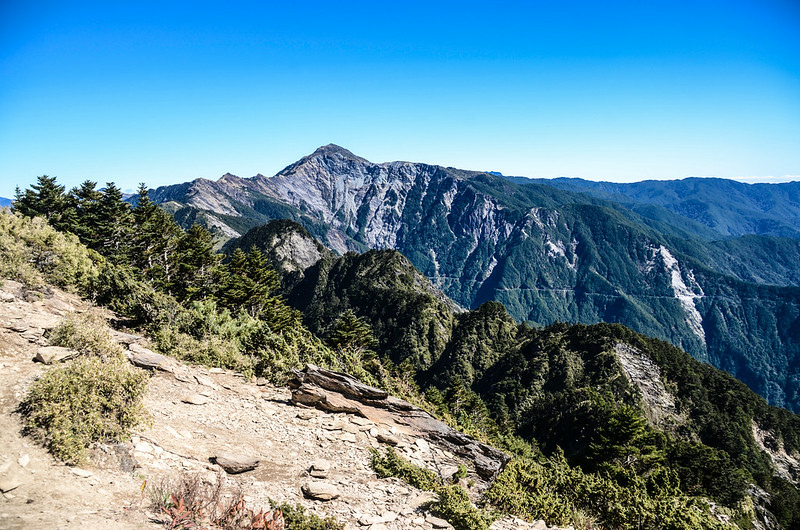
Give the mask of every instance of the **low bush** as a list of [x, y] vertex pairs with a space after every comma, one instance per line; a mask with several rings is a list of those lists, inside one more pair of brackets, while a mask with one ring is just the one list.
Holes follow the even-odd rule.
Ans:
[[167, 478], [149, 489], [152, 507], [161, 517], [161, 521], [166, 528], [216, 528], [222, 530], [342, 530], [343, 526], [330, 517], [323, 518], [307, 513], [301, 505], [279, 504], [270, 500], [270, 510], [257, 510], [247, 507], [238, 485], [231, 488], [225, 488], [225, 473], [219, 472], [214, 480], [208, 480], [197, 474], [182, 474], [176, 477]]
[[27, 396], [18, 408], [24, 420], [24, 431], [40, 440], [54, 456], [72, 465], [81, 463], [85, 457], [85, 450], [91, 443], [105, 441], [118, 442], [128, 437], [132, 428], [146, 421], [146, 414], [141, 402], [146, 390], [147, 374], [130, 366], [127, 362], [119, 358], [102, 359], [88, 355], [78, 359], [65, 366], [50, 370], [30, 385]]
[[313, 514], [307, 513], [304, 507], [299, 504], [292, 505], [288, 503], [277, 504], [271, 501], [271, 505], [273, 509], [280, 510], [283, 515], [285, 527], [286, 530], [343, 530], [345, 526], [331, 517], [322, 518]]
[[90, 355], [106, 360], [122, 357], [123, 351], [111, 335], [104, 319], [95, 312], [88, 312], [81, 314], [73, 313], [67, 317], [55, 328], [51, 331], [48, 338], [51, 345], [71, 348], [83, 354]]
[[543, 519], [550, 524], [592, 527], [596, 522], [605, 528], [634, 529], [655, 529], [668, 528], [674, 530], [712, 529], [720, 530], [727, 527], [714, 518], [709, 509], [709, 505], [701, 499], [680, 494], [675, 477], [665, 473], [655, 473], [645, 477], [621, 468], [617, 470], [617, 475], [625, 475], [625, 479], [605, 473], [587, 473], [567, 463], [562, 452], [549, 457], [513, 459], [487, 492], [487, 497], [498, 510], [531, 519]]
[[470, 500], [466, 490], [458, 484], [443, 484], [439, 476], [432, 471], [412, 464], [400, 456], [391, 448], [387, 448], [383, 455], [377, 450], [372, 450], [372, 467], [380, 478], [395, 477], [402, 479], [414, 487], [436, 493], [438, 500], [430, 503], [429, 508], [432, 513], [447, 520], [457, 530], [487, 530], [495, 518], [495, 514], [475, 507]]
[[372, 449], [372, 460], [371, 464], [377, 475], [381, 478], [396, 477], [401, 479], [418, 489], [433, 491], [442, 483], [438, 475], [432, 471], [412, 464], [403, 458], [392, 448], [387, 448], [383, 456], [378, 450]]
[[18, 281], [32, 288], [43, 288], [48, 283], [85, 294], [89, 286], [99, 276], [99, 264], [104, 260], [99, 254], [83, 246], [75, 235], [59, 232], [52, 227], [42, 218], [28, 218], [0, 209], [0, 277]]

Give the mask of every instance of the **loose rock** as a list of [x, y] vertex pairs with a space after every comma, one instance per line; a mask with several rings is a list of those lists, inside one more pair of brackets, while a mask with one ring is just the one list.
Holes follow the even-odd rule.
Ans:
[[182, 402], [195, 405], [203, 405], [209, 402], [209, 398], [201, 394], [192, 394], [183, 398], [182, 397]]
[[72, 468], [71, 467], [70, 472], [75, 475], [82, 478], [88, 478], [93, 476], [94, 474], [93, 472], [79, 468]]
[[326, 501], [338, 498], [340, 495], [336, 487], [328, 483], [316, 481], [311, 481], [302, 485], [301, 490], [306, 497], [316, 500]]
[[76, 357], [79, 353], [72, 349], [64, 347], [54, 346], [46, 346], [38, 349], [34, 361], [46, 364], [52, 364]]
[[142, 368], [151, 369], [157, 369], [167, 360], [165, 356], [161, 355], [139, 345], [134, 343], [129, 345], [129, 361], [134, 365]]
[[384, 443], [388, 445], [395, 446], [399, 444], [399, 440], [393, 436], [387, 434], [381, 433], [377, 433], [376, 440], [381, 443]]
[[426, 522], [430, 524], [435, 528], [453, 528], [446, 520], [430, 515], [428, 515], [425, 519]]
[[259, 464], [261, 460], [250, 457], [226, 453], [222, 453], [210, 459], [215, 463], [223, 468], [228, 474], [238, 474], [255, 469]]
[[310, 471], [310, 476], [317, 478], [327, 478], [330, 468], [330, 462], [324, 459], [318, 459], [313, 462]]
[[0, 478], [0, 492], [6, 493], [15, 489], [19, 487], [23, 483], [21, 479], [16, 475], [13, 475]]

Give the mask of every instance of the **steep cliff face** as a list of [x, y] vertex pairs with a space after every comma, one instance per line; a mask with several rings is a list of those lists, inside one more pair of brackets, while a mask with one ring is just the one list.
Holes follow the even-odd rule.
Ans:
[[515, 318], [542, 325], [557, 321], [592, 323], [602, 321], [622, 323], [644, 334], [668, 340], [696, 356], [731, 372], [774, 403], [794, 409], [800, 405], [798, 358], [800, 354], [800, 290], [746, 283], [715, 270], [709, 247], [697, 239], [688, 244], [652, 227], [636, 214], [613, 203], [535, 183], [518, 185], [495, 175], [409, 162], [372, 163], [338, 146], [326, 145], [270, 178], [260, 175], [247, 179], [226, 175], [217, 182], [200, 180], [156, 190], [152, 196], [156, 201], [175, 201], [188, 209], [213, 218], [240, 232], [273, 218], [291, 218], [303, 224], [315, 237], [340, 253], [370, 249], [397, 249], [459, 305], [470, 308], [490, 300], [501, 301]]

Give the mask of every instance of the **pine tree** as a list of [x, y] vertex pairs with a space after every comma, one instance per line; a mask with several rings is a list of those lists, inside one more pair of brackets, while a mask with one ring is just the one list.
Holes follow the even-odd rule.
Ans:
[[213, 252], [213, 239], [210, 232], [198, 224], [194, 224], [190, 229], [180, 236], [176, 249], [176, 266], [168, 288], [171, 293], [181, 300], [187, 299], [198, 300], [210, 295], [216, 275], [220, 257]]
[[606, 424], [599, 431], [596, 441], [590, 444], [590, 453], [593, 463], [600, 468], [609, 468], [609, 465], [624, 468], [630, 468], [640, 473], [648, 470], [665, 460], [664, 446], [665, 442], [663, 435], [649, 428], [646, 420], [640, 411], [632, 406], [624, 405], [615, 409], [611, 414]]
[[112, 182], [108, 182], [102, 193], [97, 205], [97, 220], [96, 227], [98, 250], [103, 254], [117, 261], [123, 257], [125, 253], [124, 246], [129, 237], [132, 226], [132, 218], [129, 205], [124, 201], [121, 190]]
[[70, 206], [64, 187], [56, 183], [56, 178], [44, 175], [37, 177], [37, 183], [32, 185], [30, 189], [20, 192], [18, 188], [16, 192], [12, 210], [29, 217], [39, 216], [43, 217], [55, 228], [61, 230], [68, 230], [74, 226], [75, 212]]
[[77, 188], [73, 188], [70, 193], [70, 196], [75, 208], [76, 214], [76, 221], [71, 231], [77, 235], [83, 243], [94, 250], [98, 250], [100, 240], [97, 229], [99, 220], [99, 203], [102, 196], [102, 193], [96, 189], [96, 182], [86, 180]]
[[376, 342], [369, 324], [364, 320], [356, 315], [352, 309], [347, 309], [336, 322], [333, 329], [326, 339], [326, 343], [331, 347], [335, 349], [369, 349], [375, 346]]
[[179, 239], [182, 232], [180, 228], [169, 214], [157, 207], [149, 198], [146, 186], [142, 183], [139, 188], [138, 202], [132, 211], [134, 222], [134, 228], [129, 249], [131, 263], [143, 271], [156, 287], [164, 289], [172, 282], [172, 277], [175, 271], [177, 260], [176, 251]]
[[273, 332], [280, 332], [290, 327], [299, 326], [301, 321], [300, 313], [290, 307], [286, 303], [277, 293], [280, 288], [279, 278], [262, 252], [253, 246], [247, 254], [238, 247], [233, 253], [228, 263], [220, 267], [218, 275], [220, 287], [217, 293], [217, 300], [220, 305], [233, 311], [244, 310], [253, 317], [258, 318], [266, 323]]

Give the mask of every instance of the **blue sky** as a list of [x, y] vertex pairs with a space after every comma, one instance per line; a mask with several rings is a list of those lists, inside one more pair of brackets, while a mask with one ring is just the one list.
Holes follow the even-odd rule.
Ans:
[[800, 3], [793, 0], [532, 2], [263, 2], [75, 1], [1, 0], [0, 5], [0, 196], [11, 197], [15, 186], [27, 187], [40, 174], [54, 175], [69, 188], [87, 179], [133, 188], [141, 181], [153, 187], [200, 177], [216, 179], [227, 171], [245, 177], [260, 173], [271, 175], [323, 144], [336, 143], [372, 161], [409, 160], [534, 177], [573, 176], [621, 181], [694, 176], [781, 178], [800, 175]]

